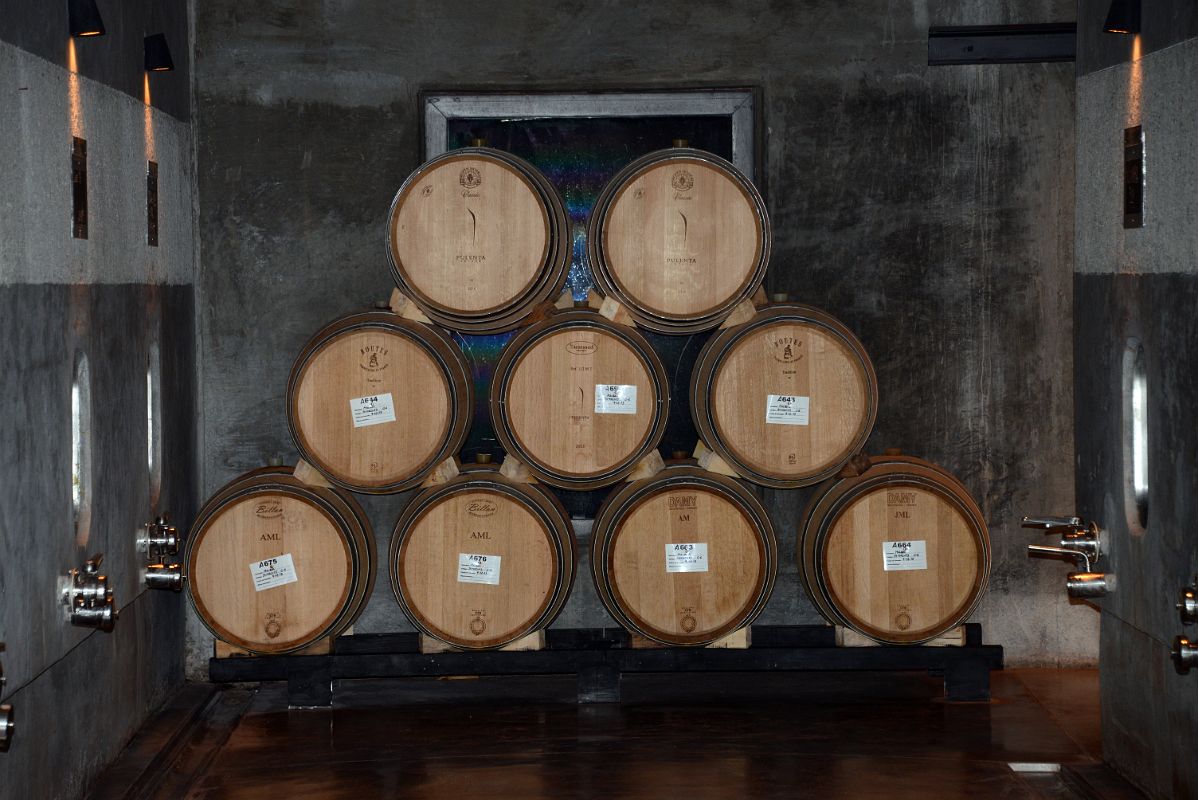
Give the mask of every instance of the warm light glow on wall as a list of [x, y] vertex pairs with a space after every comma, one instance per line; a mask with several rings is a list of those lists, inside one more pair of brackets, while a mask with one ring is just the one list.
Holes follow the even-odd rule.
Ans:
[[154, 127], [153, 122], [153, 109], [151, 103], [151, 96], [149, 76], [146, 72], [143, 76], [143, 100], [144, 104], [143, 117], [145, 152], [145, 161], [157, 161]]
[[1143, 76], [1142, 71], [1142, 44], [1140, 35], [1136, 34], [1133, 38], [1128, 80], [1128, 103], [1126, 125], [1130, 126], [1142, 124], [1141, 117], [1141, 101]]
[[71, 133], [73, 137], [84, 138], [84, 131], [81, 95], [81, 79], [78, 73], [78, 67], [74, 39], [68, 37], [68, 52], [67, 56], [68, 74], [68, 97]]

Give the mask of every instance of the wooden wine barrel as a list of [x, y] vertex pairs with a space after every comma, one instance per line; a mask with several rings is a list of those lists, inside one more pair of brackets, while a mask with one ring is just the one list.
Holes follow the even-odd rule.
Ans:
[[396, 525], [390, 548], [391, 585], [406, 616], [422, 633], [458, 647], [470, 649], [500, 648], [549, 625], [559, 613], [572, 588], [577, 557], [575, 537], [567, 511], [544, 486], [508, 481], [491, 465], [466, 466], [456, 478], [421, 492], [407, 507]]
[[864, 445], [874, 425], [878, 403], [877, 380], [872, 362], [858, 339], [839, 321], [817, 309], [795, 303], [779, 303], [762, 308], [749, 322], [716, 333], [701, 351], [692, 374], [690, 394], [692, 417], [703, 441], [745, 479], [774, 488], [793, 488], [815, 484], [837, 473], [843, 464]]
[[373, 588], [375, 569], [375, 543], [369, 520], [352, 496], [339, 490], [305, 485], [283, 468], [267, 468], [246, 473], [223, 487], [205, 504], [192, 526], [185, 555], [188, 592], [200, 620], [219, 639], [250, 652], [266, 654], [290, 653], [346, 630], [360, 614]]
[[916, 644], [930, 640], [965, 622], [980, 600], [991, 568], [991, 550], [987, 527], [978, 506], [958, 479], [937, 465], [901, 454], [867, 458], [868, 468], [859, 473], [851, 464], [842, 475], [819, 486], [805, 509], [798, 537], [799, 574], [813, 602], [827, 619], [885, 644]]
[[490, 400], [491, 416], [496, 435], [504, 450], [526, 464], [539, 480], [567, 489], [590, 489], [614, 483], [629, 473], [640, 459], [656, 448], [663, 434], [669, 411], [669, 383], [662, 363], [646, 339], [632, 327], [616, 324], [592, 310], [577, 309], [559, 312], [524, 329], [506, 345], [496, 365]]
[[458, 451], [467, 434], [473, 408], [473, 389], [467, 362], [459, 347], [445, 334], [433, 326], [412, 322], [386, 310], [355, 314], [336, 320], [319, 331], [304, 347], [292, 367], [287, 390], [287, 422], [299, 452], [331, 482], [343, 487], [371, 494], [393, 493], [417, 485], [440, 463]]
[[772, 233], [765, 203], [751, 181], [729, 162], [702, 150], [680, 147], [653, 152], [629, 164], [609, 181], [597, 198], [589, 223], [587, 241], [589, 261], [598, 287], [624, 304], [640, 326], [663, 333], [691, 333], [717, 327], [738, 303], [752, 296], [763, 280], [770, 253]]
[[772, 592], [778, 561], [775, 533], [765, 510], [753, 494], [739, 481], [676, 462], [652, 477], [631, 482], [616, 489], [597, 512], [591, 538], [591, 570], [599, 596], [613, 617], [630, 632], [667, 645], [706, 645], [752, 622], [764, 607]]
[[388, 229], [388, 251], [393, 275], [401, 291], [415, 302], [431, 320], [450, 329], [474, 333], [500, 332], [515, 327], [536, 306], [559, 295], [570, 265], [573, 246], [571, 226], [561, 195], [533, 165], [508, 153], [482, 146], [455, 150], [433, 158], [411, 174], [398, 191], [391, 207]]

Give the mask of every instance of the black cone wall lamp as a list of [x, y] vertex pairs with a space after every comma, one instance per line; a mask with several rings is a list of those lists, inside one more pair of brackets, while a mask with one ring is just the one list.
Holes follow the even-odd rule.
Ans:
[[1112, 0], [1103, 28], [1103, 32], [1122, 34], [1140, 34], [1141, 20], [1141, 0]]
[[75, 37], [81, 37], [100, 36], [105, 34], [105, 28], [95, 0], [68, 0], [68, 13], [70, 36]]
[[146, 72], [160, 72], [173, 70], [174, 66], [164, 33], [157, 33], [144, 38], [144, 67]]

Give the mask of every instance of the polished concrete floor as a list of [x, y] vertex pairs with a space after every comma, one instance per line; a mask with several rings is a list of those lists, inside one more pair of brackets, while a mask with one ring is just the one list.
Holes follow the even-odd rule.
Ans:
[[[900, 673], [647, 676], [626, 680], [622, 704], [581, 706], [568, 702], [573, 680], [515, 678], [393, 683], [356, 682], [339, 688], [334, 710], [287, 710], [281, 686], [227, 690], [210, 698], [202, 719], [163, 776], [134, 790], [122, 783], [120, 762], [102, 779], [94, 797], [235, 798], [240, 800], [354, 798], [686, 798], [1046, 798], [1135, 797], [1117, 787], [1090, 791], [1062, 778], [1055, 765], [1100, 770], [1097, 672], [1085, 670], [1016, 670], [994, 673], [992, 703], [951, 704], [940, 700], [941, 682], [921, 674]], [[150, 736], [129, 746], [124, 763], [141, 749], [143, 757], [158, 746]]]

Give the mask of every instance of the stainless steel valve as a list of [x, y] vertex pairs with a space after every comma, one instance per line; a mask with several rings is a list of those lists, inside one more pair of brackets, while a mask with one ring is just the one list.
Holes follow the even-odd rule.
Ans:
[[[2, 704], [0, 707], [0, 752], [6, 752], [9, 748], [15, 730], [14, 715], [11, 704]], [[7, 680], [3, 673], [3, 668], [0, 664], [0, 691], [5, 685]], [[4, 650], [4, 645], [0, 643], [0, 651]]]
[[139, 548], [146, 557], [147, 563], [142, 571], [143, 581], [148, 588], [161, 590], [180, 591], [185, 583], [181, 565], [174, 563], [167, 563], [168, 557], [177, 555], [181, 542], [177, 528], [169, 523], [167, 515], [160, 515], [154, 520], [144, 524], [145, 533], [139, 540]]
[[1198, 576], [1196, 576], [1193, 583], [1185, 587], [1180, 591], [1177, 604], [1176, 604], [1182, 624], [1186, 625], [1198, 623]]
[[1041, 530], [1047, 534], [1059, 535], [1058, 545], [1028, 545], [1028, 556], [1041, 556], [1070, 559], [1085, 571], [1067, 573], [1066, 588], [1069, 597], [1076, 599], [1093, 599], [1100, 598], [1115, 590], [1117, 583], [1115, 573], [1093, 572], [1094, 565], [1107, 551], [1106, 532], [1094, 522], [1087, 524], [1078, 516], [1058, 517], [1051, 516], [1031, 517], [1024, 516], [1021, 527]]
[[1171, 653], [1177, 673], [1186, 674], [1193, 667], [1198, 667], [1198, 647], [1187, 637], [1179, 635], [1174, 638]]
[[106, 576], [98, 572], [103, 559], [103, 554], [96, 554], [86, 561], [82, 567], [69, 570], [65, 577], [60, 578], [60, 598], [67, 620], [73, 625], [96, 628], [109, 633], [113, 628], [117, 615], [112, 589]]

